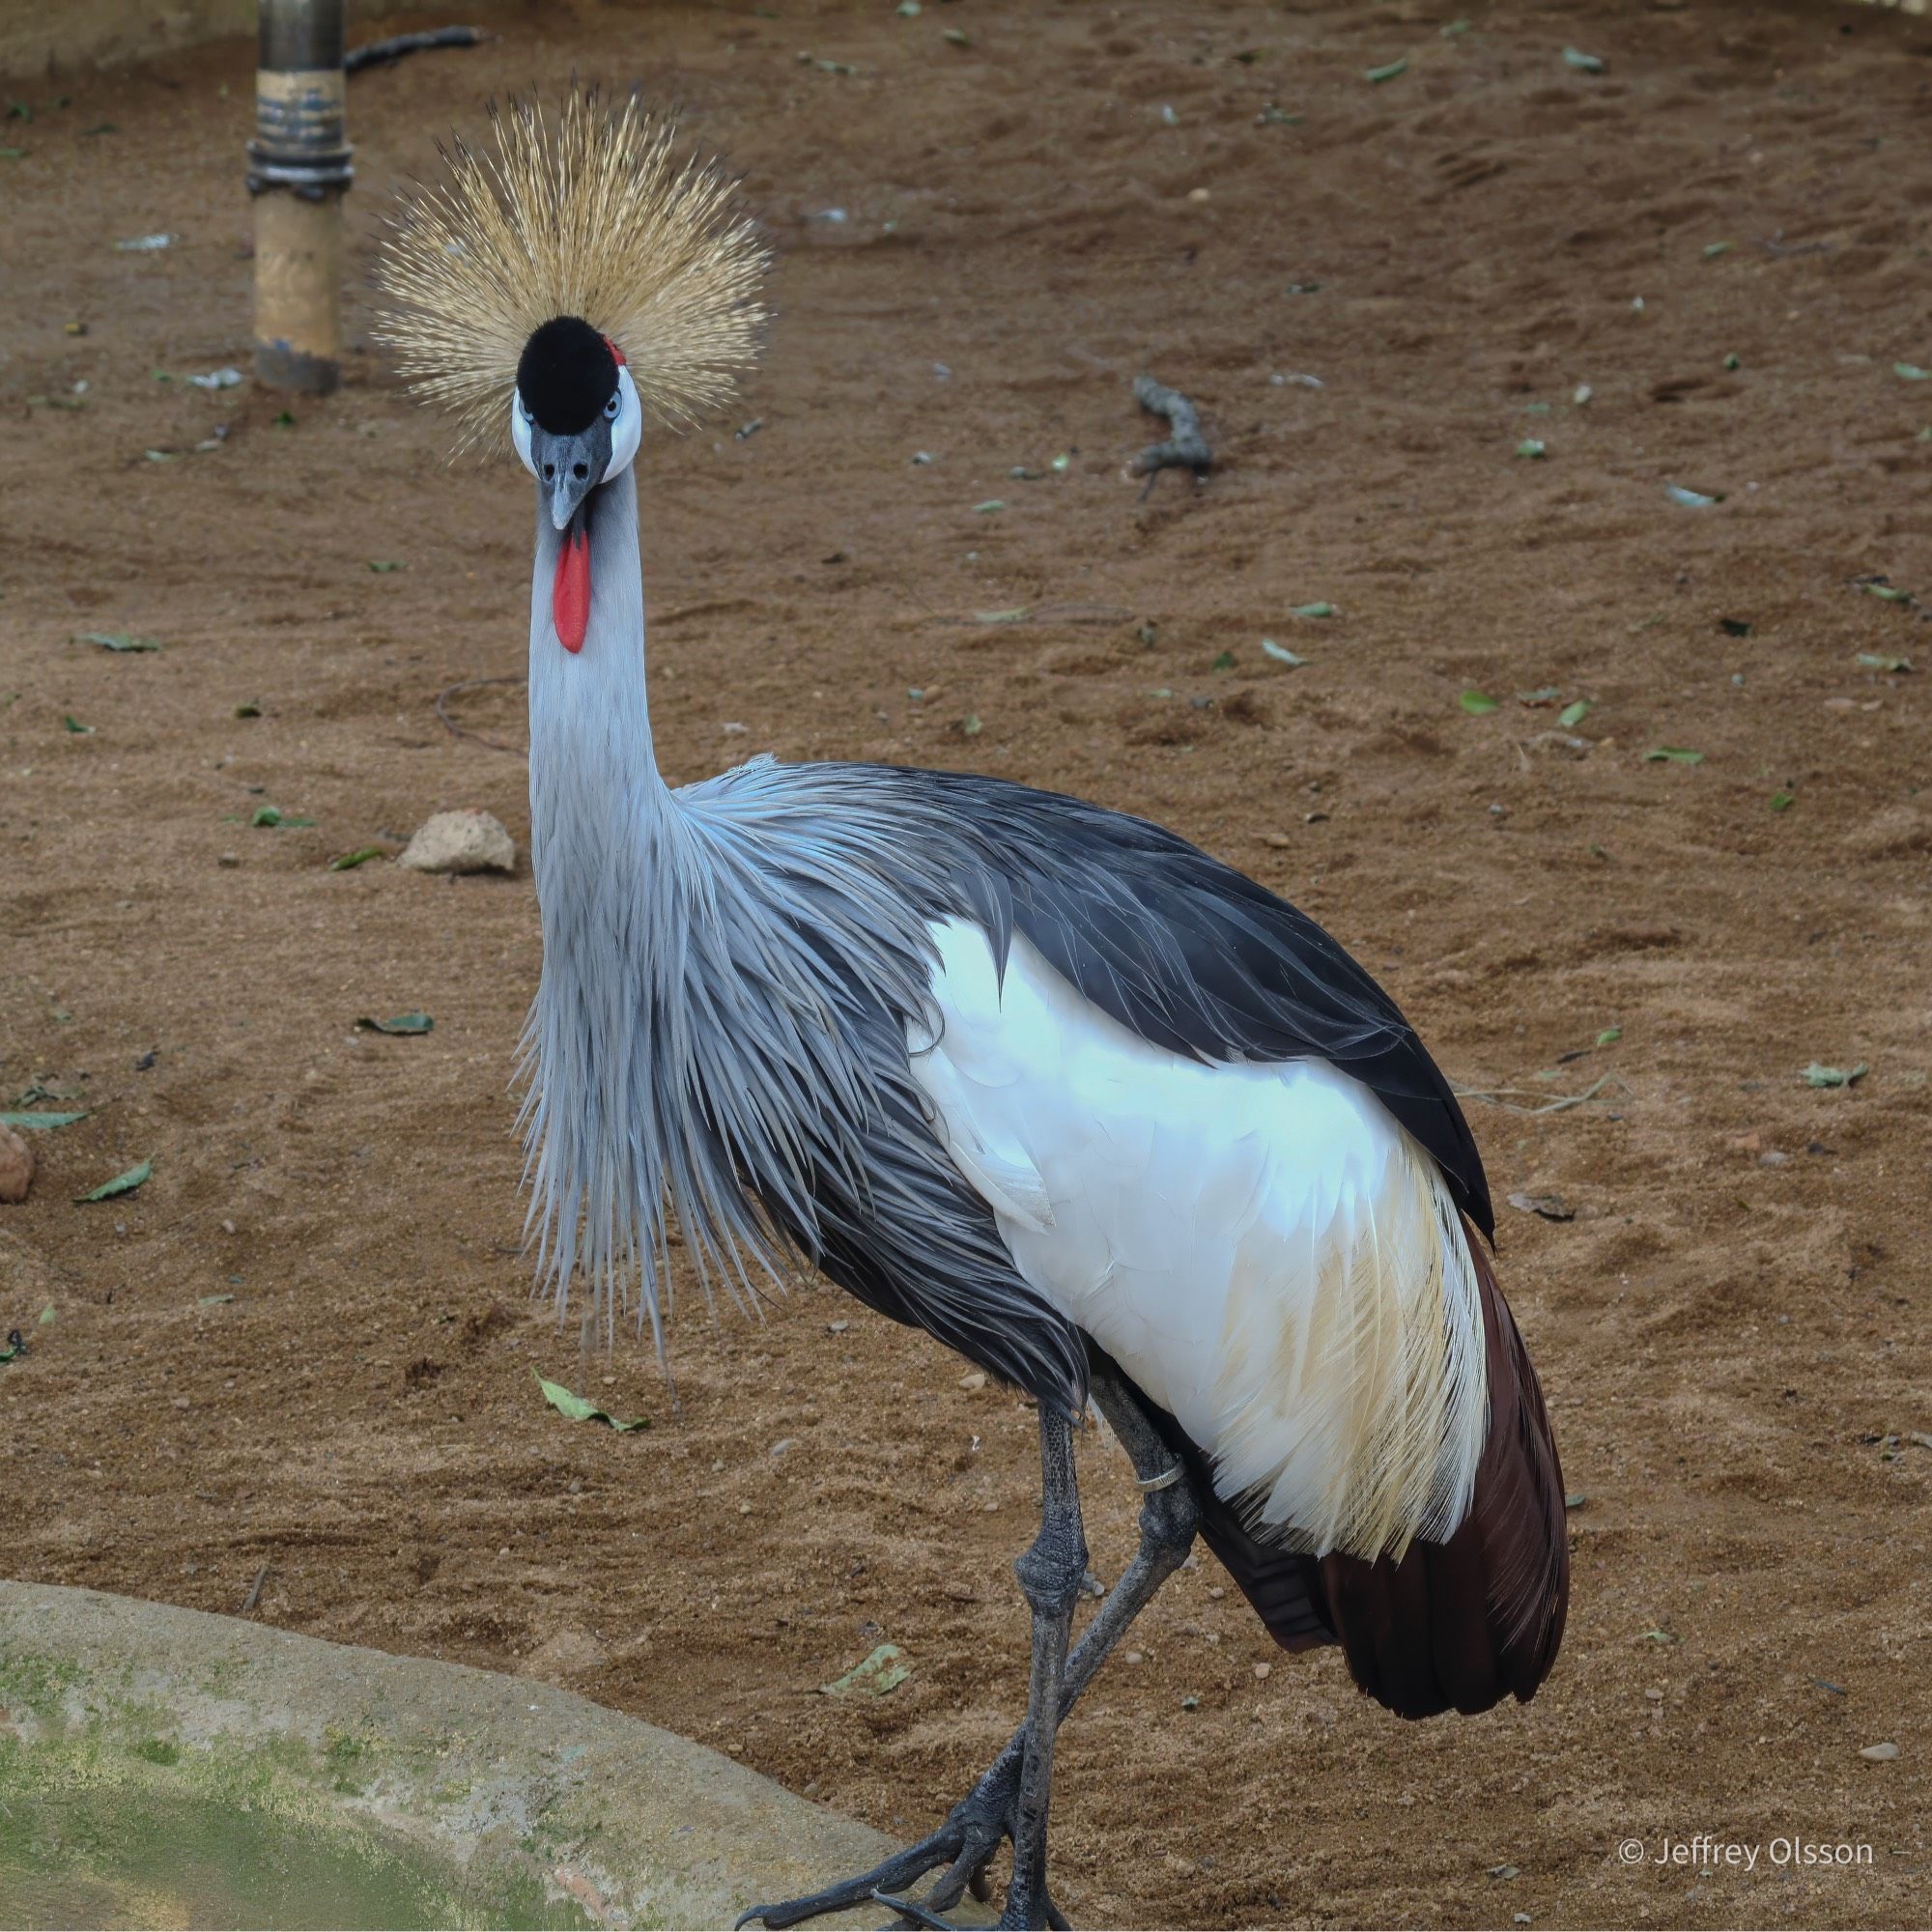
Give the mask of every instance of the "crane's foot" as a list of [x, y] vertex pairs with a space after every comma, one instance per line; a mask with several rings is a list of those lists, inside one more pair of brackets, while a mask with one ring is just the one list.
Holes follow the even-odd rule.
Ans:
[[[738, 1928], [759, 1923], [776, 1931], [829, 1914], [876, 1903], [898, 1915], [895, 1923], [950, 1929], [952, 1922], [943, 1916], [958, 1905], [969, 1889], [977, 1900], [988, 1897], [986, 1868], [1009, 1837], [1020, 1782], [1022, 1732], [933, 1833], [867, 1872], [804, 1897], [750, 1909], [735, 1922]], [[1043, 1914], [1026, 1914], [1020, 1900], [1009, 1900], [1026, 1915], [1010, 1922], [1024, 1924], [1037, 1916], [1038, 1923], [1065, 1932], [1068, 1922], [1049, 1898], [1042, 1899]], [[923, 1901], [906, 1896], [908, 1890], [937, 1869], [943, 1875]]]

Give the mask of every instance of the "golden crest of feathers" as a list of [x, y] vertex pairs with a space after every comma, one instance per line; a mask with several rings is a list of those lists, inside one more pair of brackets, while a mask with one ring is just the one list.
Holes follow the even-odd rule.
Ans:
[[578, 315], [611, 339], [624, 355], [645, 413], [668, 425], [687, 424], [730, 398], [736, 370], [754, 359], [765, 313], [756, 293], [767, 261], [751, 219], [732, 213], [732, 185], [708, 165], [672, 159], [673, 129], [651, 119], [633, 98], [612, 111], [588, 93], [573, 91], [553, 122], [534, 99], [492, 108], [494, 147], [478, 152], [458, 141], [444, 151], [445, 178], [406, 196], [392, 217], [375, 273], [384, 308], [375, 338], [392, 348], [414, 395], [455, 415], [459, 449], [508, 443], [509, 403], [521, 353], [532, 330], [557, 316]]

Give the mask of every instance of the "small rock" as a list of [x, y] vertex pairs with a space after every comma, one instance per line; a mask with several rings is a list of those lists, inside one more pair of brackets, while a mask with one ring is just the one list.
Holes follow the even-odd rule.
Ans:
[[0, 1203], [18, 1203], [26, 1198], [35, 1170], [35, 1158], [32, 1151], [21, 1136], [9, 1127], [0, 1126]]
[[1128, 1650], [1122, 1654], [1122, 1662], [1130, 1665], [1142, 1663], [1145, 1660], [1145, 1654], [1138, 1650]]
[[987, 1377], [983, 1372], [975, 1371], [961, 1377], [957, 1384], [960, 1389], [970, 1392], [983, 1388], [986, 1384]]
[[1861, 1748], [1860, 1755], [1868, 1760], [1882, 1762], [1893, 1760], [1899, 1755], [1899, 1747], [1893, 1742], [1884, 1742]]
[[218, 855], [217, 862], [218, 866], [223, 868], [235, 868], [240, 867], [241, 863], [239, 855], [231, 852], [225, 852]]
[[785, 1437], [772, 1445], [769, 1454], [774, 1460], [781, 1458], [790, 1450], [797, 1446], [797, 1438]]
[[1272, 1664], [1266, 1662], [1259, 1662], [1252, 1666], [1253, 1674], [1257, 1681], [1266, 1681], [1271, 1674]]
[[517, 851], [508, 832], [495, 816], [478, 809], [436, 812], [419, 828], [397, 862], [406, 868], [436, 873], [514, 872]]

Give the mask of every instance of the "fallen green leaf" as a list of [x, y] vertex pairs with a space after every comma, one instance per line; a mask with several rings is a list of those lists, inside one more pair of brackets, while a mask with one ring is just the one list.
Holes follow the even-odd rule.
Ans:
[[1719, 241], [1706, 244], [1702, 251], [1704, 260], [1715, 259], [1730, 251], [1733, 245], [1729, 241]]
[[231, 1304], [237, 1299], [233, 1293], [222, 1293], [204, 1295], [197, 1297], [197, 1306], [208, 1306]]
[[1290, 608], [1289, 614], [1293, 617], [1308, 619], [1324, 619], [1338, 614], [1336, 607], [1327, 602], [1315, 602]]
[[1859, 653], [1856, 661], [1861, 667], [1892, 674], [1912, 672], [1914, 667], [1909, 659], [1871, 653]]
[[1023, 621], [1029, 614], [1028, 606], [1007, 610], [975, 611], [974, 616], [975, 621], [983, 625], [1013, 624]]
[[1747, 621], [1725, 617], [1719, 619], [1719, 629], [1726, 636], [1739, 639], [1747, 638], [1752, 634], [1752, 624]]
[[1363, 78], [1372, 84], [1382, 84], [1398, 78], [1407, 71], [1408, 64], [1406, 57], [1402, 57], [1390, 63], [1364, 71]]
[[339, 855], [328, 862], [328, 870], [344, 871], [355, 868], [370, 861], [385, 856], [384, 847], [366, 846], [356, 850]]
[[140, 1187], [151, 1178], [153, 1171], [153, 1156], [74, 1200], [80, 1204], [96, 1203], [131, 1193]]
[[1547, 456], [1547, 445], [1542, 439], [1524, 439], [1517, 447], [1515, 454], [1519, 459], [1541, 460]]
[[56, 1318], [55, 1304], [47, 1303], [42, 1310], [38, 1318], [37, 1325], [43, 1327], [51, 1325]]
[[77, 1122], [88, 1118], [88, 1110], [65, 1113], [43, 1112], [14, 1112], [0, 1113], [0, 1124], [17, 1130], [40, 1131], [52, 1131]]
[[283, 410], [272, 420], [274, 426], [284, 427], [296, 425], [297, 419], [291, 411]]
[[1802, 1077], [1808, 1086], [1817, 1089], [1842, 1088], [1851, 1086], [1869, 1072], [1869, 1064], [1861, 1062], [1848, 1068], [1842, 1068], [1814, 1062], [1805, 1068]]
[[84, 735], [94, 735], [97, 727], [79, 722], [71, 714], [66, 714], [63, 721], [66, 730], [71, 734]]
[[960, 728], [963, 735], [973, 737], [980, 734], [983, 728], [981, 721], [976, 713], [967, 717], [962, 723]]
[[957, 28], [949, 28], [944, 31], [942, 38], [950, 43], [961, 47], [971, 46], [970, 37], [965, 31]]
[[1674, 484], [1667, 484], [1665, 493], [1673, 502], [1683, 507], [1691, 508], [1711, 507], [1722, 499], [1720, 496], [1707, 494]]
[[354, 1023], [358, 1030], [371, 1030], [388, 1036], [412, 1036], [427, 1034], [433, 1030], [434, 1020], [426, 1012], [416, 1011], [399, 1015], [386, 1020], [366, 1016], [359, 1018]]
[[271, 805], [265, 805], [255, 809], [249, 819], [250, 827], [260, 829], [297, 829], [313, 827], [318, 822], [313, 818], [286, 814]]
[[1722, 359], [1721, 365], [1727, 372], [1737, 372], [1741, 367], [1741, 358], [1734, 353], [1728, 353]]
[[1580, 50], [1573, 46], [1566, 46], [1563, 50], [1562, 57], [1565, 64], [1574, 70], [1594, 74], [1605, 71], [1605, 63], [1603, 58]]
[[1573, 392], [1572, 401], [1575, 407], [1584, 407], [1591, 401], [1594, 392], [1590, 384], [1579, 384]]
[[1499, 700], [1478, 690], [1469, 689], [1463, 692], [1460, 698], [1461, 707], [1464, 712], [1474, 716], [1486, 715], [1499, 710]]
[[1051, 461], [1050, 468], [1057, 473], [1065, 473], [1070, 469], [1070, 455], [1066, 453], [1062, 453], [1055, 456]]
[[1672, 747], [1656, 747], [1645, 753], [1644, 757], [1645, 762], [1671, 762], [1694, 766], [1704, 761], [1705, 754], [1700, 751]]
[[1458, 18], [1440, 27], [1438, 31], [1442, 39], [1454, 39], [1467, 34], [1472, 30], [1473, 22], [1467, 18]]
[[1566, 706], [1558, 715], [1558, 724], [1565, 729], [1572, 729], [1583, 721], [1593, 707], [1590, 699], [1577, 699]]
[[250, 719], [263, 716], [261, 706], [257, 703], [250, 701], [236, 706], [233, 714], [236, 719]]
[[1615, 1043], [1622, 1038], [1622, 1030], [1620, 1026], [1604, 1029], [1597, 1037], [1595, 1044], [1600, 1048]]
[[1516, 700], [1525, 707], [1535, 708], [1550, 703], [1561, 695], [1558, 687], [1542, 687], [1529, 691], [1516, 693]]
[[389, 574], [401, 571], [405, 566], [401, 561], [389, 560], [369, 560], [368, 569], [374, 574]]
[[1275, 639], [1264, 638], [1261, 641], [1261, 648], [1264, 655], [1292, 668], [1303, 667], [1308, 662], [1292, 650], [1280, 644]]
[[1660, 1627], [1655, 1627], [1639, 1634], [1638, 1640], [1670, 1645], [1676, 1644], [1681, 1641], [1680, 1637], [1666, 1629]]
[[1217, 671], [1223, 671], [1235, 668], [1236, 661], [1232, 651], [1223, 649], [1211, 662], [1210, 668]]
[[1796, 803], [1796, 796], [1793, 791], [1781, 788], [1774, 792], [1769, 802], [1769, 809], [1775, 813], [1780, 813], [1790, 809]]
[[1932, 371], [1911, 363], [1901, 361], [1893, 365], [1894, 373], [1903, 380], [1914, 382], [1932, 380]]
[[820, 1687], [821, 1694], [835, 1697], [885, 1695], [910, 1679], [912, 1670], [899, 1647], [889, 1642], [876, 1647], [866, 1659], [833, 1682]]
[[[26, 1351], [26, 1341], [18, 1328], [8, 1332], [0, 1346], [0, 1363], [10, 1362]], [[4, 157], [8, 151], [0, 148], [0, 157]]]
[[148, 653], [158, 652], [163, 648], [158, 640], [137, 637], [125, 633], [89, 633], [77, 635], [75, 641], [92, 644], [117, 653]]
[[596, 1421], [604, 1423], [617, 1433], [632, 1433], [648, 1429], [650, 1425], [648, 1417], [620, 1420], [582, 1397], [578, 1396], [559, 1384], [548, 1380], [533, 1371], [546, 1401], [567, 1418], [578, 1421]]
[[1003, 511], [1007, 506], [1003, 499], [990, 498], [974, 505], [974, 514], [988, 515]]
[[1862, 581], [1858, 587], [1882, 601], [1899, 603], [1912, 602], [1913, 593], [1881, 581]]

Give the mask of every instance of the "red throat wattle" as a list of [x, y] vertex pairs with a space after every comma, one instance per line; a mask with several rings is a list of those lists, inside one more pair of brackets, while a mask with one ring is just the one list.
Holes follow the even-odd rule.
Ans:
[[581, 650], [586, 634], [590, 598], [589, 544], [586, 525], [581, 513], [564, 532], [556, 563], [553, 588], [553, 623], [559, 641], [573, 655]]

